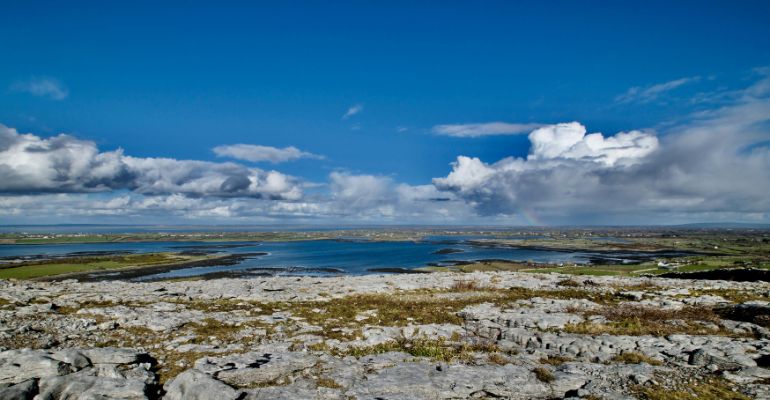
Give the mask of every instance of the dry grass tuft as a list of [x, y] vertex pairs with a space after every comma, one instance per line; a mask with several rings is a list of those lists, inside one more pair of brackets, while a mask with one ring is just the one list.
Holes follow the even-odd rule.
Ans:
[[454, 291], [473, 291], [482, 289], [483, 287], [478, 281], [472, 280], [456, 280], [450, 289]]
[[553, 374], [548, 368], [542, 367], [536, 367], [533, 371], [538, 380], [545, 383], [549, 383], [554, 382], [555, 378]]
[[737, 391], [733, 386], [723, 379], [715, 378], [708, 378], [702, 381], [677, 388], [668, 388], [656, 385], [654, 386], [637, 386], [632, 388], [632, 392], [642, 400], [748, 400], [752, 398]]
[[711, 308], [687, 307], [680, 309], [663, 309], [643, 306], [624, 305], [612, 307], [606, 306], [599, 310], [592, 310], [586, 314], [599, 314], [608, 320], [608, 324], [598, 324], [585, 322], [565, 326], [565, 332], [583, 334], [603, 334], [641, 336], [645, 335], [664, 336], [672, 334], [709, 335], [734, 336], [736, 335], [720, 325], [720, 318]]
[[558, 366], [564, 364], [564, 363], [574, 361], [574, 359], [572, 358], [559, 355], [550, 355], [550, 356], [539, 359], [540, 363], [545, 364], [556, 366]]
[[[497, 353], [501, 350], [495, 345], [486, 343], [471, 344], [469, 343], [458, 344], [449, 342], [442, 338], [436, 339], [428, 339], [424, 338], [410, 339], [400, 338], [399, 340], [387, 342], [372, 346], [360, 347], [354, 347], [343, 350], [330, 350], [331, 353], [338, 356], [349, 356], [360, 357], [375, 354], [380, 354], [388, 352], [402, 352], [407, 353], [415, 357], [425, 357], [437, 361], [447, 362], [458, 361], [466, 363], [472, 361], [474, 353]], [[325, 345], [316, 345], [311, 349], [330, 351]]]
[[583, 286], [581, 283], [571, 278], [567, 279], [565, 279], [558, 282], [557, 281], [557, 285], [567, 287], [579, 287]]
[[647, 291], [660, 289], [661, 287], [650, 281], [644, 281], [637, 284], [629, 285], [612, 285], [619, 291]]
[[502, 356], [501, 354], [497, 353], [491, 353], [493, 354], [489, 354], [488, 359], [487, 357], [489, 363], [500, 365], [505, 365], [509, 363], [508, 359]]
[[624, 353], [617, 355], [613, 357], [612, 361], [617, 362], [628, 364], [635, 364], [646, 363], [655, 366], [662, 365], [662, 362], [637, 352], [624, 352]]
[[710, 295], [723, 297], [725, 299], [734, 303], [743, 303], [749, 301], [770, 301], [770, 296], [768, 296], [766, 290], [761, 291], [757, 290], [735, 289], [702, 289], [700, 290], [690, 290], [690, 294], [685, 297], [694, 297], [706, 295]]
[[318, 387], [322, 387], [334, 389], [338, 389], [342, 388], [342, 385], [341, 385], [334, 380], [329, 378], [324, 377], [320, 377], [316, 382]]

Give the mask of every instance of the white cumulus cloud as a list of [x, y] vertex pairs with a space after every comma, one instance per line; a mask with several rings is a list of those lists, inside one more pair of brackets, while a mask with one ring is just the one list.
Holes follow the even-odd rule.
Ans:
[[215, 147], [213, 150], [216, 155], [220, 157], [228, 157], [240, 160], [255, 162], [262, 162], [279, 163], [296, 160], [302, 158], [321, 159], [324, 157], [308, 152], [302, 151], [293, 146], [281, 148], [249, 144], [236, 144], [232, 145], [223, 145]]
[[770, 216], [770, 135], [770, 90], [764, 90], [768, 77], [744, 90], [736, 104], [692, 116], [685, 124], [669, 129], [662, 135], [639, 131], [623, 132], [608, 136], [597, 133], [586, 134], [586, 127], [576, 122], [544, 126], [530, 133], [531, 148], [527, 158], [508, 157], [493, 163], [487, 163], [477, 158], [459, 156], [447, 177], [432, 180], [437, 189], [457, 195], [484, 215], [516, 214], [524, 209], [557, 223], [665, 223], [730, 218], [767, 220]]
[[586, 134], [586, 128], [578, 122], [570, 122], [542, 127], [530, 133], [529, 137], [532, 147], [528, 160], [566, 159], [595, 161], [611, 166], [618, 162], [634, 163], [657, 149], [659, 143], [657, 137], [651, 134], [638, 131], [622, 132], [610, 137], [606, 137], [599, 133]]
[[329, 175], [330, 196], [326, 205], [326, 212], [341, 217], [382, 222], [392, 221], [411, 222], [447, 222], [466, 221], [473, 216], [473, 209], [450, 193], [442, 193], [432, 185], [411, 185], [395, 182], [391, 177], [365, 174], [358, 175], [345, 172], [334, 172]]
[[69, 192], [94, 192], [125, 189], [144, 194], [167, 194], [176, 193], [194, 196], [249, 197], [296, 200], [302, 196], [301, 186], [296, 179], [276, 171], [266, 171], [233, 163], [216, 163], [193, 160], [180, 160], [169, 158], [140, 158], [124, 155], [122, 150], [100, 152], [95, 143], [63, 134], [46, 139], [32, 134], [21, 134], [13, 129], [0, 124], [0, 192], [12, 193]]

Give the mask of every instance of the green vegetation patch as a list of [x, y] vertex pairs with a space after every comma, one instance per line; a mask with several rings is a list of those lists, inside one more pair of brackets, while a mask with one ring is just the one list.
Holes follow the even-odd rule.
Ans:
[[30, 279], [74, 273], [108, 270], [132, 267], [167, 265], [198, 260], [206, 257], [196, 256], [184, 256], [173, 253], [148, 253], [144, 254], [112, 255], [108, 256], [76, 257], [59, 258], [47, 260], [31, 261], [15, 264], [5, 264], [0, 267], [0, 279]]
[[457, 361], [467, 363], [472, 361], [475, 353], [497, 354], [498, 360], [502, 360], [499, 347], [492, 343], [476, 343], [454, 342], [441, 338], [437, 339], [419, 338], [401, 338], [396, 340], [370, 346], [350, 347], [345, 349], [331, 348], [325, 343], [321, 343], [308, 347], [313, 351], [323, 351], [339, 357], [350, 356], [358, 358], [366, 356], [394, 352], [403, 352], [415, 357], [421, 357], [428, 358], [434, 361], [448, 362]]
[[[288, 303], [281, 307], [296, 317], [304, 318], [308, 323], [322, 327], [324, 334], [328, 337], [343, 328], [360, 328], [363, 324], [383, 326], [404, 326], [410, 324], [450, 324], [461, 325], [464, 321], [456, 313], [468, 306], [484, 303], [492, 303], [499, 306], [507, 305], [514, 301], [539, 297], [562, 299], [588, 299], [601, 304], [615, 304], [622, 299], [612, 292], [592, 291], [575, 288], [566, 288], [559, 290], [535, 290], [520, 288], [501, 289], [485, 288], [473, 282], [459, 281], [452, 290], [424, 290], [387, 294], [368, 294], [356, 295], [325, 301], [316, 301]], [[275, 304], [264, 308], [275, 309]]]
[[624, 352], [624, 353], [617, 355], [613, 357], [612, 361], [621, 363], [630, 364], [635, 364], [646, 363], [655, 366], [662, 365], [662, 362], [660, 361], [637, 352]]
[[739, 336], [723, 327], [720, 323], [720, 317], [713, 309], [704, 307], [685, 307], [681, 309], [663, 309], [651, 307], [626, 305], [611, 307], [604, 307], [598, 310], [592, 310], [585, 313], [587, 315], [601, 315], [607, 319], [608, 323], [596, 323], [586, 322], [566, 325], [564, 331], [569, 333], [597, 335], [602, 334], [640, 336], [644, 335], [663, 336], [674, 334]]
[[707, 295], [719, 296], [733, 303], [743, 303], [749, 301], [770, 301], [767, 290], [734, 289], [699, 289], [701, 290], [690, 289], [689, 294], [685, 296], [681, 295], [676, 297], [695, 297]]
[[576, 361], [572, 358], [560, 355], [548, 355], [550, 356], [544, 357], [539, 360], [541, 364], [546, 364], [550, 365], [557, 366], [561, 365], [567, 362]]
[[279, 312], [289, 312], [293, 318], [301, 318], [307, 323], [320, 327], [318, 334], [328, 339], [347, 340], [353, 339], [361, 334], [360, 329], [366, 325], [400, 327], [412, 324], [447, 324], [462, 325], [463, 319], [456, 314], [466, 307], [483, 303], [490, 303], [500, 306], [506, 306], [513, 302], [538, 297], [560, 299], [587, 299], [603, 305], [614, 305], [625, 299], [617, 293], [621, 289], [605, 290], [570, 287], [566, 287], [556, 290], [537, 290], [518, 288], [501, 289], [486, 287], [474, 281], [458, 280], [452, 288], [441, 290], [419, 290], [380, 294], [359, 294], [325, 300], [263, 303], [227, 300], [183, 302], [186, 307], [208, 312], [226, 312], [239, 311], [246, 312], [251, 316], [269, 316]]
[[533, 372], [539, 381], [546, 383], [550, 383], [552, 382], [556, 379], [550, 369], [543, 367], [536, 367], [533, 371]]
[[632, 388], [632, 392], [641, 399], [646, 400], [749, 400], [752, 398], [737, 391], [736, 387], [723, 379], [717, 378], [706, 378], [705, 380], [701, 380], [674, 388], [670, 388], [658, 385], [648, 386], [637, 386]]
[[342, 385], [341, 385], [334, 380], [330, 378], [324, 377], [320, 377], [316, 382], [317, 386], [319, 387], [323, 387], [333, 389], [338, 389], [342, 388]]

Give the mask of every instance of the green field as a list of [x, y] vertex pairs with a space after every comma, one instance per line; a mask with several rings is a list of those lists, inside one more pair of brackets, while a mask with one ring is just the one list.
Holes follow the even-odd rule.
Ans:
[[477, 262], [472, 264], [443, 267], [429, 267], [419, 268], [419, 270], [434, 272], [444, 272], [448, 271], [461, 272], [490, 271], [515, 271], [533, 273], [558, 273], [576, 275], [610, 276], [614, 275], [623, 276], [656, 275], [674, 272], [684, 273], [729, 268], [739, 268], [748, 267], [762, 269], [770, 269], [770, 261], [766, 256], [756, 255], [752, 257], [729, 255], [720, 255], [716, 256], [702, 256], [684, 257], [670, 261], [679, 264], [678, 268], [671, 270], [658, 267], [657, 262], [647, 262], [639, 264], [591, 265], [561, 266], [520, 262], [492, 261]]
[[206, 259], [206, 256], [190, 256], [173, 253], [152, 253], [148, 254], [137, 254], [113, 256], [78, 257], [26, 262], [15, 264], [0, 264], [0, 279], [31, 279], [93, 271], [100, 271], [152, 266], [169, 265]]

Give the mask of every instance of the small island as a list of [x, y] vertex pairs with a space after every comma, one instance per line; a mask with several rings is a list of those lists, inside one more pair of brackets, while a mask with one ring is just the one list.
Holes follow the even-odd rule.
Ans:
[[451, 248], [444, 248], [433, 252], [432, 254], [440, 254], [438, 255], [451, 254], [462, 253], [465, 251], [461, 249]]

